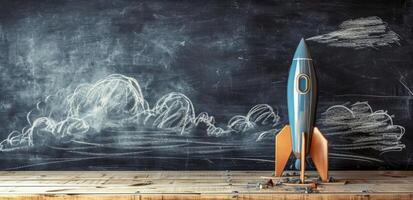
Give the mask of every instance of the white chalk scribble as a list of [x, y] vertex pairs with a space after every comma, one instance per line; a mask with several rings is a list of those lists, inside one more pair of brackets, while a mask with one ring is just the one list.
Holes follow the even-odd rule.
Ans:
[[380, 18], [376, 16], [369, 16], [371, 17], [359, 18], [345, 21], [339, 25], [339, 30], [324, 34], [308, 38], [307, 40], [314, 41], [320, 43], [324, 43], [330, 46], [339, 47], [345, 47], [357, 49], [370, 48], [376, 48], [384, 46], [389, 46], [393, 44], [400, 45], [400, 36], [396, 33], [389, 29], [388, 25]]
[[[118, 74], [114, 74], [90, 84], [81, 84], [73, 90], [64, 89], [52, 95], [37, 103], [35, 108], [27, 113], [27, 119], [28, 125], [20, 131], [12, 131], [7, 138], [0, 142], [0, 151], [11, 151], [46, 146], [54, 150], [66, 151], [74, 154], [95, 157], [103, 156], [99, 149], [104, 148], [113, 148], [122, 152], [107, 152], [104, 156], [133, 155], [153, 151], [155, 145], [157, 150], [184, 147], [180, 152], [189, 149], [199, 155], [228, 152], [240, 149], [247, 149], [263, 151], [271, 144], [281, 125], [277, 111], [267, 104], [259, 104], [252, 107], [246, 115], [236, 115], [229, 119], [226, 125], [218, 126], [214, 116], [202, 111], [197, 115], [193, 104], [189, 98], [182, 93], [172, 92], [165, 95], [158, 100], [151, 107], [145, 99], [137, 79]], [[380, 154], [392, 151], [402, 151], [406, 146], [400, 141], [405, 131], [404, 127], [393, 124], [393, 117], [383, 110], [373, 111], [368, 102], [358, 102], [351, 105], [335, 105], [327, 109], [317, 122], [321, 130], [330, 140], [330, 147], [332, 151], [333, 158], [354, 160], [370, 162], [381, 160], [376, 156], [366, 155], [356, 151], [369, 149]], [[205, 131], [204, 136], [214, 138], [219, 137], [236, 138], [227, 143], [217, 140], [205, 141], [198, 136], [200, 129]], [[264, 142], [259, 145], [245, 146], [243, 141], [249, 141]]]
[[19, 131], [13, 131], [0, 144], [0, 151], [8, 151], [56, 142], [83, 141], [88, 135], [97, 134], [102, 130], [110, 128], [131, 127], [136, 129], [155, 128], [177, 133], [181, 135], [189, 134], [192, 128], [202, 123], [207, 126], [206, 135], [216, 137], [237, 134], [250, 133], [256, 136], [256, 140], [260, 140], [269, 133], [276, 133], [275, 127], [279, 122], [279, 117], [272, 107], [266, 104], [260, 104], [253, 107], [246, 116], [238, 115], [230, 119], [227, 126], [223, 128], [215, 126], [215, 118], [204, 111], [196, 116], [193, 104], [189, 98], [183, 94], [175, 92], [167, 94], [158, 100], [152, 108], [144, 98], [137, 80], [133, 78], [118, 74], [113, 74], [92, 84], [81, 84], [72, 92], [65, 96], [65, 89], [54, 95], [46, 97], [44, 101], [38, 102], [36, 107], [27, 114], [28, 126]]
[[373, 111], [370, 105], [366, 102], [358, 102], [351, 105], [336, 105], [329, 108], [322, 114], [322, 118], [318, 121], [321, 126], [323, 131], [327, 137], [334, 138], [336, 139], [332, 141], [340, 141], [340, 143], [333, 143], [329, 146], [334, 150], [338, 150], [342, 152], [348, 150], [362, 150], [369, 149], [377, 151], [381, 154], [392, 151], [402, 151], [406, 146], [400, 141], [405, 132], [405, 128], [399, 125], [394, 125], [392, 117], [385, 111], [381, 110]]

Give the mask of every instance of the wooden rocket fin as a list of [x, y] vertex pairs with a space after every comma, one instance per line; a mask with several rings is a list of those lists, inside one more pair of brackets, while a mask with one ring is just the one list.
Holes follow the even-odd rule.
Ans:
[[328, 142], [317, 127], [314, 127], [312, 138], [310, 151], [310, 155], [321, 178], [322, 182], [327, 182], [328, 180]]
[[280, 177], [282, 174], [291, 154], [292, 150], [292, 143], [290, 126], [286, 124], [276, 136], [275, 157], [275, 176]]

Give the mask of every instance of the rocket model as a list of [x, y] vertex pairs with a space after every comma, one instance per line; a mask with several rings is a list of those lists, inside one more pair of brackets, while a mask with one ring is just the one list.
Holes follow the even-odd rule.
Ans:
[[317, 92], [317, 85], [316, 76], [309, 50], [307, 45], [302, 38], [295, 52], [289, 73], [287, 92], [288, 105], [289, 125], [287, 125], [277, 134], [276, 139], [275, 155], [276, 161], [275, 170], [275, 176], [281, 176], [292, 152], [294, 155], [301, 171], [300, 175], [301, 183], [306, 183], [304, 174], [307, 154], [311, 157], [320, 176], [322, 181], [326, 182], [328, 178], [328, 142], [317, 127], [314, 127], [314, 123], [316, 114]]

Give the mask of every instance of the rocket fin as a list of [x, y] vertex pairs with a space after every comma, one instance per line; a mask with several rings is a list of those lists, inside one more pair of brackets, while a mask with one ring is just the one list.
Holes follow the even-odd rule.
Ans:
[[276, 136], [275, 157], [276, 160], [275, 165], [275, 176], [280, 177], [282, 174], [291, 154], [292, 150], [291, 130], [289, 125], [285, 125], [281, 130]]
[[317, 170], [323, 182], [327, 182], [328, 180], [328, 142], [317, 127], [314, 127], [313, 132], [310, 151], [310, 154]]

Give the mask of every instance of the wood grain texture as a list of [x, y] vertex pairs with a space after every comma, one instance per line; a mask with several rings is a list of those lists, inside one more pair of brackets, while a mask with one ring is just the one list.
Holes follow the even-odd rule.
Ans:
[[[256, 185], [267, 180], [261, 177], [271, 176], [273, 172], [269, 171], [149, 171], [115, 171], [107, 172], [93, 171], [89, 172], [77, 171], [23, 171], [19, 172], [13, 171], [2, 171], [0, 175], [0, 199], [91, 199], [116, 199], [120, 200], [127, 199], [243, 199], [347, 199], [413, 199], [413, 171], [334, 171], [330, 174], [337, 180], [347, 180], [349, 184], [325, 184], [319, 185], [315, 193], [306, 194], [303, 188], [292, 186], [277, 186], [265, 189], [259, 189]], [[308, 171], [307, 176], [316, 176], [316, 172]]]

